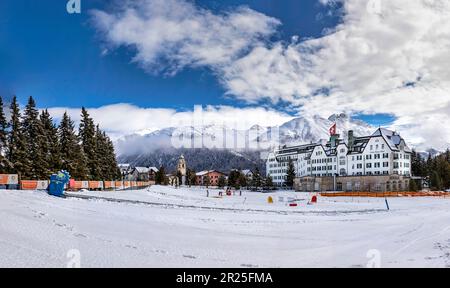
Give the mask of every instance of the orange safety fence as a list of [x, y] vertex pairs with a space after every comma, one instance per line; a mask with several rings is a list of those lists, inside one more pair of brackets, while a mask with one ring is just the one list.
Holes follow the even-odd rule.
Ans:
[[102, 181], [89, 181], [89, 189], [99, 189], [103, 188], [103, 184]]
[[70, 185], [70, 189], [76, 190], [80, 190], [84, 188], [85, 189], [89, 188], [88, 185], [86, 185], [88, 186], [84, 185], [88, 183], [84, 183], [87, 181], [73, 181], [69, 182]]
[[115, 182], [113, 181], [104, 181], [104, 188], [106, 189], [110, 189], [115, 188]]
[[0, 185], [15, 185], [19, 184], [18, 179], [18, 175], [16, 174], [0, 174]]
[[21, 190], [46, 190], [48, 187], [49, 182], [46, 180], [22, 180], [21, 183]]
[[38, 186], [38, 181], [36, 180], [22, 180], [21, 183], [21, 190], [36, 190]]
[[[76, 191], [84, 189], [90, 189], [94, 190], [101, 189], [113, 189], [142, 188], [147, 187], [153, 184], [151, 181], [76, 181], [72, 178], [66, 187], [72, 191]], [[25, 190], [44, 190], [48, 188], [49, 184], [49, 180], [25, 180], [17, 181], [15, 177], [13, 177], [17, 175], [4, 175], [0, 174], [0, 185], [6, 185], [15, 183], [20, 184], [20, 189]]]
[[450, 196], [450, 193], [442, 192], [323, 192], [319, 194], [324, 197], [366, 197], [381, 198], [390, 197], [388, 198], [395, 197], [443, 197]]

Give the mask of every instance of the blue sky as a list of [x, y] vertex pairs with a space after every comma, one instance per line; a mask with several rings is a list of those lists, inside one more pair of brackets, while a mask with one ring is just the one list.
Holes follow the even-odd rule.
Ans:
[[82, 0], [82, 14], [67, 14], [65, 0], [1, 0], [0, 5], [0, 93], [6, 100], [16, 93], [22, 105], [29, 95], [35, 96], [38, 106], [48, 108], [58, 115], [67, 110], [76, 121], [81, 106], [88, 107], [98, 122], [109, 132], [119, 136], [139, 131], [150, 131], [167, 127], [169, 121], [193, 114], [194, 105], [203, 105], [214, 119], [220, 118], [265, 126], [281, 124], [297, 114], [306, 117], [318, 115], [326, 118], [334, 113], [346, 113], [376, 126], [382, 125], [398, 131], [418, 147], [447, 148], [450, 142], [450, 66], [450, 5], [449, 1], [371, 0], [163, 0], [134, 0], [118, 1]]
[[[122, 102], [131, 103], [145, 107], [164, 107], [182, 109], [191, 109], [194, 104], [243, 106], [247, 104], [223, 96], [225, 91], [208, 68], [187, 69], [172, 77], [161, 75], [151, 75], [130, 61], [130, 49], [123, 48], [103, 57], [101, 44], [96, 31], [91, 25], [89, 10], [94, 9], [107, 9], [108, 1], [82, 0], [82, 14], [67, 14], [65, 0], [44, 0], [40, 1], [26, 0], [2, 0], [0, 6], [0, 72], [1, 94], [6, 97], [16, 94], [23, 103], [30, 94], [35, 97], [40, 106], [45, 107], [59, 106], [68, 107], [97, 107], [108, 104]], [[214, 11], [221, 11], [242, 5], [246, 5], [255, 10], [280, 19], [283, 23], [283, 28], [275, 37], [288, 41], [294, 35], [305, 37], [319, 37], [325, 27], [334, 27], [337, 17], [324, 17], [318, 21], [319, 13], [327, 14], [327, 10], [315, 0], [301, 1], [294, 0], [212, 1], [197, 1], [198, 5]]]

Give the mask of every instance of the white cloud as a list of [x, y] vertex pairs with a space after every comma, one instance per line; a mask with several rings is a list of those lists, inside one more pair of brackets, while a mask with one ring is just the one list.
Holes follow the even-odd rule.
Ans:
[[[134, 133], [144, 134], [170, 127], [175, 127], [188, 126], [202, 124], [208, 125], [215, 124], [243, 130], [248, 129], [254, 125], [259, 125], [265, 127], [280, 125], [292, 119], [292, 117], [280, 112], [263, 108], [238, 108], [227, 106], [209, 106], [182, 112], [171, 109], [143, 108], [128, 104], [123, 103], [93, 108], [87, 108], [88, 112], [99, 125], [114, 139]], [[63, 114], [67, 111], [72, 120], [78, 123], [80, 119], [80, 109], [76, 108], [55, 107], [48, 109], [51, 115], [57, 120], [61, 119]]]
[[153, 71], [161, 69], [174, 73], [183, 68], [204, 66], [214, 70], [229, 95], [253, 103], [268, 99], [276, 104], [280, 99], [298, 107], [299, 113], [318, 114], [325, 117], [334, 112], [361, 113], [389, 113], [397, 118], [392, 128], [397, 129], [414, 144], [420, 148], [434, 147], [443, 149], [450, 146], [450, 52], [450, 2], [446, 0], [366, 0], [317, 0], [324, 5], [333, 5], [337, 2], [342, 2], [342, 22], [321, 38], [289, 43], [269, 42], [280, 22], [245, 7], [217, 14], [182, 0], [159, 1], [146, 0], [125, 4], [119, 12], [95, 12], [96, 22], [109, 45], [131, 46], [136, 49], [135, 61]]
[[248, 49], [260, 39], [272, 34], [280, 23], [277, 19], [272, 18], [245, 7], [219, 14], [215, 14], [208, 10], [200, 8], [189, 2], [180, 0], [141, 0], [137, 1], [125, 1], [118, 10], [111, 14], [97, 10], [93, 11], [94, 22], [98, 29], [104, 33], [107, 43], [116, 46], [133, 46], [136, 50], [134, 61], [139, 63], [146, 69], [156, 72], [163, 70], [170, 73], [175, 73], [186, 66], [217, 66], [226, 65]]

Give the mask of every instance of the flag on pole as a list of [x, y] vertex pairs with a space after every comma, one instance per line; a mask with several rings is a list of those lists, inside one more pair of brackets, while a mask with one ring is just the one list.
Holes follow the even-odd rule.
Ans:
[[336, 135], [336, 123], [334, 123], [334, 124], [329, 130], [331, 136]]

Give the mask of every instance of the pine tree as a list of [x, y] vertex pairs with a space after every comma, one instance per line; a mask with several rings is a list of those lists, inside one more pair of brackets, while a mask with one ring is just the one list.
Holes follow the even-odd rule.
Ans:
[[252, 182], [252, 186], [256, 188], [257, 188], [261, 187], [262, 181], [261, 175], [258, 167], [256, 167], [253, 173]]
[[211, 180], [209, 176], [210, 175], [205, 175], [207, 176], [203, 177], [203, 184], [206, 188], [210, 188], [209, 187], [211, 184]]
[[236, 170], [231, 170], [228, 179], [228, 186], [231, 187], [235, 187], [236, 183], [239, 181], [239, 177], [241, 173], [240, 171]]
[[43, 110], [40, 116], [40, 120], [43, 130], [46, 141], [42, 149], [43, 153], [45, 154], [45, 158], [48, 163], [48, 167], [50, 174], [58, 172], [61, 168], [62, 163], [60, 147], [58, 135], [58, 130], [57, 126], [53, 122], [53, 120], [48, 111], [49, 110]]
[[121, 178], [121, 173], [118, 164], [115, 151], [114, 145], [111, 139], [103, 132], [105, 140], [106, 140], [107, 160], [108, 158], [107, 164], [109, 172], [108, 174], [110, 178], [108, 179], [111, 179], [116, 180]]
[[2, 174], [7, 173], [10, 168], [11, 168], [11, 164], [5, 156], [7, 152], [7, 139], [8, 133], [7, 129], [8, 127], [8, 123], [6, 119], [4, 111], [3, 100], [1, 96], [0, 97], [0, 173]]
[[412, 180], [410, 180], [409, 185], [409, 191], [414, 192], [418, 191], [419, 189], [418, 185], [417, 185], [416, 181]]
[[95, 180], [99, 180], [103, 179], [108, 180], [113, 179], [108, 164], [109, 159], [108, 158], [108, 150], [106, 137], [100, 129], [98, 125], [97, 125], [96, 129], [95, 142], [95, 154], [97, 159], [97, 170], [96, 168], [97, 174], [97, 179]]
[[97, 124], [96, 131], [96, 156], [98, 160], [97, 163], [97, 180], [113, 180], [120, 179], [121, 175], [116, 158], [115, 151], [113, 143], [106, 133], [100, 129]]
[[188, 168], [187, 171], [187, 181], [190, 188], [192, 185], [196, 185], [196, 174], [195, 170], [191, 169]]
[[226, 180], [225, 176], [221, 175], [218, 180], [218, 187], [221, 188], [225, 187], [226, 185]]
[[26, 139], [22, 128], [21, 121], [21, 115], [19, 107], [16, 96], [14, 96], [11, 103], [10, 107], [10, 111], [11, 117], [9, 124], [8, 146], [7, 153], [7, 158], [9, 162], [12, 166], [9, 171], [12, 173], [16, 173], [19, 174], [20, 179], [25, 171], [30, 171], [31, 165], [29, 159], [28, 160], [29, 153], [27, 150]]
[[444, 188], [449, 188], [450, 186], [450, 163], [446, 160], [446, 156], [447, 155], [443, 154], [436, 157], [435, 162], [436, 160], [435, 168], [438, 175], [441, 180], [441, 185], [440, 190]]
[[237, 171], [239, 172], [237, 182], [236, 180], [236, 185], [239, 185], [240, 188], [239, 189], [242, 187], [247, 187], [249, 183], [248, 184], [247, 178], [241, 171]]
[[39, 114], [34, 99], [30, 96], [27, 104], [25, 108], [22, 124], [22, 127], [26, 143], [26, 148], [28, 152], [28, 156], [30, 161], [30, 169], [23, 171], [24, 176], [30, 179], [47, 179], [50, 173], [49, 164], [46, 158], [47, 141], [42, 124], [39, 119]]
[[286, 176], [286, 180], [285, 182], [287, 186], [291, 188], [294, 186], [294, 182], [296, 175], [295, 168], [294, 164], [292, 160], [289, 160], [287, 172]]
[[272, 177], [270, 175], [266, 178], [265, 185], [267, 188], [273, 188], [274, 186]]
[[86, 165], [86, 158], [81, 147], [77, 136], [74, 130], [74, 124], [66, 112], [63, 116], [58, 131], [60, 147], [61, 155], [61, 165], [62, 169], [67, 170], [70, 174], [72, 178], [80, 180], [86, 180], [88, 176], [88, 173]]
[[443, 189], [442, 179], [437, 171], [433, 171], [432, 173], [430, 183], [431, 181], [431, 188], [437, 191], [439, 191]]
[[425, 159], [418, 153], [414, 150], [412, 151], [411, 164], [412, 174], [413, 176], [426, 177], [427, 175], [427, 165]]
[[166, 185], [167, 181], [166, 180], [166, 176], [165, 167], [163, 166], [161, 166], [159, 170], [156, 174], [155, 179], [156, 184], [159, 185]]
[[96, 180], [100, 178], [99, 171], [98, 158], [96, 154], [96, 132], [95, 125], [93, 120], [90, 116], [85, 108], [83, 106], [81, 113], [81, 119], [79, 129], [79, 137], [81, 141], [82, 148], [87, 160], [88, 178], [91, 180]]

